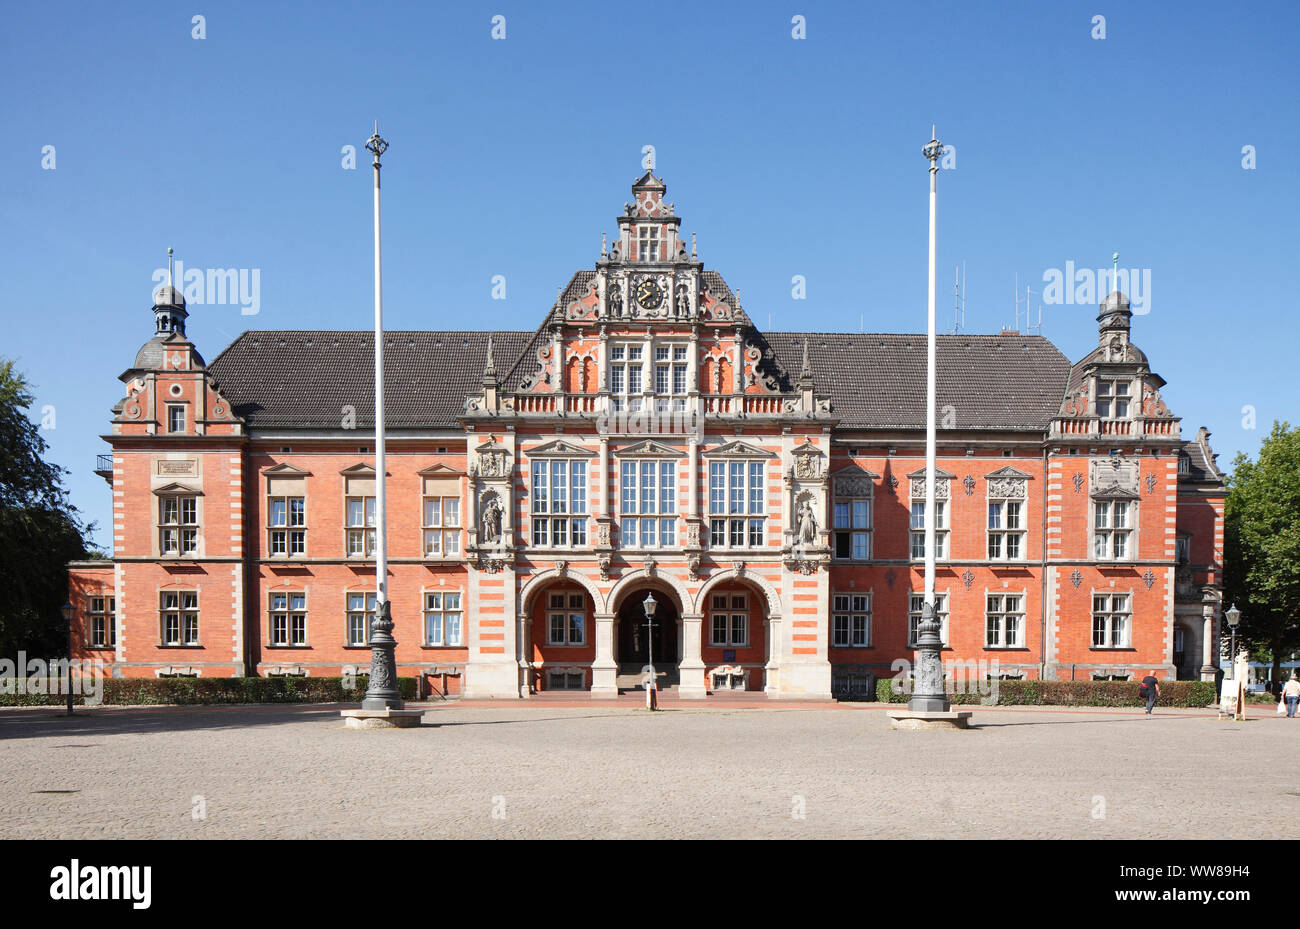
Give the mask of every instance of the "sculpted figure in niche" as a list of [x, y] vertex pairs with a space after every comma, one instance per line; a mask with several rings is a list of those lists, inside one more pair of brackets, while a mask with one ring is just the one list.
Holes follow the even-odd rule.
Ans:
[[482, 541], [486, 543], [495, 543], [500, 536], [500, 532], [502, 511], [499, 502], [494, 494], [484, 504], [481, 520], [482, 524]]
[[817, 524], [813, 508], [806, 499], [800, 504], [799, 513], [799, 541], [805, 544], [815, 543], [817, 536]]

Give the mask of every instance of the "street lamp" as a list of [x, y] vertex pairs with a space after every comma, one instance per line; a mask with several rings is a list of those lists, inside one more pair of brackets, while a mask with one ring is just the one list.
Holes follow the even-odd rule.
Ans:
[[1230, 664], [1235, 667], [1236, 652], [1235, 643], [1235, 635], [1237, 627], [1240, 622], [1241, 612], [1234, 604], [1225, 612], [1225, 617], [1230, 628], [1231, 632], [1230, 659]]
[[652, 636], [653, 620], [657, 604], [651, 591], [643, 603], [646, 618], [648, 658], [648, 681], [646, 687], [646, 709], [651, 710], [657, 709], [656, 688], [656, 677], [653, 662], [653, 641]]
[[75, 610], [70, 600], [65, 602], [61, 609], [62, 615], [67, 625], [67, 647], [68, 655], [67, 678], [67, 701], [66, 716], [73, 716], [73, 694], [72, 679], [73, 643], [72, 622]]

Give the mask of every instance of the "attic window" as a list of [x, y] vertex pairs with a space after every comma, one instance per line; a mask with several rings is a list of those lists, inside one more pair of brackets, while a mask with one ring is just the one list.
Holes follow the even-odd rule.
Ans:
[[1190, 459], [1185, 455], [1180, 454], [1178, 460], [1178, 474], [1190, 474]]

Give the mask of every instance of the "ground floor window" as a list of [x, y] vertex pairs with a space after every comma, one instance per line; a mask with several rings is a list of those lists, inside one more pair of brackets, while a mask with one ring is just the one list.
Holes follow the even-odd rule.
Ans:
[[1129, 596], [1125, 594], [1095, 594], [1093, 598], [1093, 625], [1092, 648], [1125, 648], [1131, 645], [1130, 634], [1131, 630]]
[[986, 625], [986, 648], [1018, 648], [1024, 646], [1024, 629], [1023, 596], [1018, 594], [992, 594], [987, 596]]
[[835, 594], [832, 600], [832, 634], [831, 645], [837, 647], [855, 647], [862, 648], [871, 646], [871, 608], [869, 596], [860, 594], [851, 595]]
[[161, 614], [161, 644], [175, 646], [199, 646], [199, 627], [198, 594], [192, 591], [163, 591], [160, 598]]
[[368, 644], [370, 631], [375, 618], [377, 594], [357, 592], [347, 594], [347, 644], [351, 646], [363, 646]]
[[712, 598], [710, 646], [744, 646], [748, 644], [749, 617], [747, 595], [743, 594], [715, 594]]
[[548, 645], [559, 646], [580, 646], [585, 644], [585, 596], [581, 593], [556, 592], [549, 595], [548, 624]]
[[873, 692], [874, 684], [874, 677], [870, 672], [857, 670], [842, 669], [833, 667], [832, 672], [832, 694], [838, 698], [870, 698]]
[[273, 592], [270, 597], [270, 616], [271, 644], [277, 646], [303, 646], [307, 645], [306, 632], [307, 613], [305, 592]]
[[91, 596], [88, 605], [88, 646], [93, 647], [111, 647], [115, 645], [115, 597]]
[[426, 592], [424, 606], [425, 646], [459, 646], [463, 644], [462, 629], [461, 592]]
[[[908, 638], [909, 647], [917, 647], [918, 629], [922, 614], [924, 602], [924, 594], [911, 594], [909, 598], [909, 615]], [[947, 646], [949, 637], [947, 597], [947, 593], [935, 593], [935, 600], [936, 611], [941, 623], [940, 637], [943, 645]]]

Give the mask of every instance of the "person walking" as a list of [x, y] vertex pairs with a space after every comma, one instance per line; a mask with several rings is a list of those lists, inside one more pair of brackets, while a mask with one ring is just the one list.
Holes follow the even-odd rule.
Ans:
[[1159, 691], [1158, 680], [1150, 673], [1142, 679], [1139, 689], [1139, 695], [1146, 699], [1146, 714], [1151, 716], [1154, 705], [1159, 696]]
[[1291, 676], [1282, 689], [1282, 697], [1286, 704], [1287, 715], [1290, 719], [1295, 717], [1298, 703], [1300, 703], [1300, 679], [1298, 679], [1296, 674], [1293, 670]]

